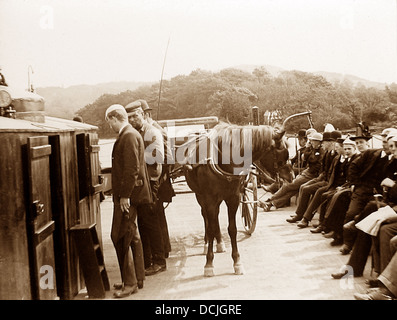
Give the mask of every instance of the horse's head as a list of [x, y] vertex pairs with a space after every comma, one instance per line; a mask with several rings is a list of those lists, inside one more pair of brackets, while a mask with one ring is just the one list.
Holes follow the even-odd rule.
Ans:
[[[259, 164], [264, 172], [263, 174], [269, 183], [271, 179], [275, 180], [278, 176], [286, 181], [291, 182], [293, 178], [293, 172], [292, 167], [289, 161], [289, 154], [287, 141], [284, 135], [285, 131], [282, 129], [280, 130], [275, 130], [273, 137], [272, 145], [264, 152], [259, 160]], [[268, 175], [266, 178], [266, 173]]]

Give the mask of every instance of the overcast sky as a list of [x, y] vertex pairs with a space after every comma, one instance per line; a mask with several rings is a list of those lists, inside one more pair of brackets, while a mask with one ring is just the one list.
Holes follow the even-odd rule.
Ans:
[[168, 40], [169, 45], [163, 78], [170, 79], [179, 74], [188, 74], [197, 68], [213, 71], [244, 64], [257, 65], [274, 65], [287, 70], [324, 71], [352, 74], [369, 80], [389, 83], [397, 81], [397, 17], [396, 0], [162, 0], [25, 0], [0, 0], [0, 64], [8, 82], [13, 86], [27, 86], [28, 65], [32, 66], [34, 73], [32, 78], [36, 87], [49, 86], [68, 86], [78, 84], [92, 84], [113, 81], [159, 81]]

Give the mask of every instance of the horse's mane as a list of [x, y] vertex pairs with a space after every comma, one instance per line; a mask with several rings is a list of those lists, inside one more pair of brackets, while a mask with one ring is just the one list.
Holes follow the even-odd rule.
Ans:
[[[252, 149], [252, 151], [265, 150], [263, 149], [272, 146], [272, 140], [274, 132], [274, 128], [270, 126], [264, 125], [257, 126], [251, 125], [242, 126], [223, 122], [221, 122], [214, 127], [210, 134], [210, 135], [218, 137], [218, 146], [221, 146], [224, 142], [224, 145], [230, 145], [233, 147], [239, 147], [241, 152], [243, 152], [246, 146], [250, 146]], [[238, 143], [234, 143], [237, 141]]]
[[[210, 157], [217, 162], [219, 154], [227, 152], [230, 156], [230, 150], [244, 156], [259, 152], [264, 153], [273, 143], [273, 137], [275, 129], [271, 126], [265, 125], [253, 126], [255, 125], [246, 125], [244, 126], [232, 124], [224, 122], [220, 122], [208, 132], [193, 137], [181, 146], [184, 150], [185, 157], [188, 163], [203, 163]], [[225, 148], [229, 149], [221, 152]]]

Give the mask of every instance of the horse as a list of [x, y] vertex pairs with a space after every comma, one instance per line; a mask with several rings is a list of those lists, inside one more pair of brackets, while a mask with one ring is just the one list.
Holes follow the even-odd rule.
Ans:
[[251, 126], [241, 126], [224, 123], [219, 123], [207, 134], [203, 134], [186, 142], [184, 146], [185, 164], [183, 168], [187, 184], [194, 193], [199, 204], [204, 221], [205, 233], [205, 239], [208, 245], [206, 252], [206, 263], [204, 267], [204, 276], [214, 276], [213, 265], [214, 254], [213, 247], [215, 237], [218, 245], [218, 251], [224, 251], [219, 224], [219, 210], [222, 202], [226, 202], [228, 213], [228, 233], [231, 241], [233, 265], [235, 274], [243, 274], [244, 270], [240, 258], [237, 245], [236, 213], [239, 205], [244, 179], [254, 162], [261, 160], [262, 165], [270, 175], [281, 172], [283, 178], [290, 181], [292, 177], [286, 173], [282, 173], [288, 159], [288, 151], [283, 128], [279, 131], [269, 125]]

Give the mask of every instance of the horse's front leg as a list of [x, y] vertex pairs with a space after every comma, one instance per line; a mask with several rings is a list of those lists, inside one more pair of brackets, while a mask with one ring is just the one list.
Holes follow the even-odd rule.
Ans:
[[205, 212], [203, 208], [202, 209], [201, 211], [204, 223], [204, 247], [203, 254], [206, 255], [207, 255], [208, 249], [208, 224]]
[[214, 276], [214, 270], [213, 261], [214, 257], [213, 246], [214, 239], [213, 235], [209, 235], [208, 240], [208, 247], [206, 257], [206, 263], [204, 267], [204, 276], [206, 277], [210, 277]]
[[237, 236], [236, 217], [236, 213], [238, 208], [239, 202], [239, 197], [236, 197], [226, 202], [228, 209], [228, 218], [229, 222], [228, 229], [228, 233], [231, 241], [232, 253], [231, 255], [234, 262], [234, 270], [235, 274], [240, 275], [244, 273], [244, 269], [242, 264], [240, 260], [240, 255], [238, 251], [237, 242]]
[[208, 248], [206, 258], [206, 263], [204, 269], [204, 275], [208, 277], [210, 276], [214, 276], [214, 268], [213, 264], [214, 254], [213, 246], [215, 237], [220, 234], [220, 230], [218, 218], [219, 210], [219, 204], [215, 204], [208, 207], [206, 211], [207, 225], [207, 229], [206, 231], [208, 243]]

